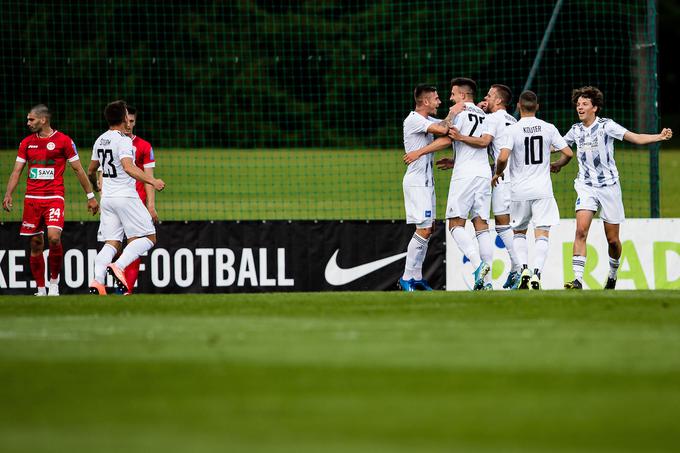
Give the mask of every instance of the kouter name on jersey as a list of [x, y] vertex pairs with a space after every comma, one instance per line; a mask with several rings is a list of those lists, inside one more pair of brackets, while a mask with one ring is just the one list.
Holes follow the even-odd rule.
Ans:
[[540, 125], [536, 125], [534, 126], [528, 127], [524, 127], [523, 129], [524, 133], [532, 133], [541, 132], [541, 127]]

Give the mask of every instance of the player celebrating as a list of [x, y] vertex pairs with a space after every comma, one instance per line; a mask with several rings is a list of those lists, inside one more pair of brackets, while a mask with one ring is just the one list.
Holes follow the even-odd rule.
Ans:
[[[27, 125], [32, 134], [24, 139], [20, 144], [14, 168], [9, 178], [2, 208], [9, 212], [13, 206], [12, 195], [18, 184], [19, 178], [24, 168], [28, 163], [28, 177], [20, 235], [30, 237], [30, 269], [37, 286], [37, 296], [59, 296], [59, 277], [62, 267], [63, 249], [61, 237], [65, 219], [64, 186], [63, 175], [67, 161], [75, 173], [88, 199], [87, 204], [88, 210], [94, 215], [98, 211], [99, 207], [87, 177], [81, 165], [75, 144], [68, 136], [51, 128], [51, 114], [47, 106], [40, 104], [32, 107], [27, 116]], [[46, 227], [49, 252], [48, 258], [50, 279], [48, 294], [45, 285], [45, 265], [43, 256], [44, 244], [44, 227]]]
[[[559, 210], [553, 195], [552, 182], [550, 176], [551, 168], [558, 171], [572, 159], [573, 153], [554, 125], [539, 119], [535, 116], [539, 106], [536, 94], [530, 91], [525, 91], [520, 96], [518, 104], [521, 118], [517, 123], [508, 126], [500, 144], [501, 149], [492, 183], [496, 187], [509, 161], [509, 170], [511, 194], [510, 222], [514, 232], [514, 249], [521, 268], [521, 274], [515, 286], [521, 289], [540, 289], [541, 271], [548, 255], [550, 227], [559, 223]], [[533, 221], [535, 237], [535, 255], [532, 275], [528, 267], [528, 249], [526, 234], [530, 221]], [[561, 158], [551, 165], [550, 161], [551, 147], [563, 153]]]
[[603, 94], [598, 88], [587, 86], [572, 91], [572, 101], [575, 105], [580, 122], [573, 125], [564, 137], [569, 145], [576, 144], [579, 170], [574, 186], [577, 193], [576, 208], [576, 227], [572, 265], [575, 279], [565, 284], [565, 289], [583, 289], [582, 281], [586, 259], [586, 240], [594, 214], [599, 210], [608, 244], [608, 251], [610, 268], [605, 289], [615, 289], [622, 247], [619, 236], [620, 225], [625, 219], [624, 210], [618, 172], [614, 158], [614, 139], [623, 140], [639, 145], [644, 145], [666, 140], [672, 138], [672, 129], [665, 128], [658, 134], [638, 134], [630, 131], [610, 119], [598, 117], [604, 103]]
[[[486, 148], [492, 160], [496, 163], [500, 150], [500, 139], [507, 126], [516, 123], [516, 119], [506, 112], [512, 98], [511, 88], [501, 84], [494, 84], [490, 88], [483, 102], [479, 106], [488, 113], [484, 120], [481, 137], [469, 136], [462, 135], [457, 129], [453, 128], [450, 134], [452, 138], [472, 146]], [[506, 177], [502, 177], [492, 191], [492, 199], [491, 203], [495, 220], [495, 230], [502, 239], [511, 260], [511, 270], [502, 288], [511, 288], [519, 275], [520, 268], [515, 256], [513, 246], [513, 232], [510, 226], [510, 186]]]
[[[137, 113], [137, 109], [130, 105], [127, 105], [129, 130], [126, 131], [126, 135], [132, 139], [133, 148], [135, 152], [135, 165], [143, 171], [150, 177], [154, 177], [155, 160], [153, 148], [149, 142], [134, 134], [134, 128], [136, 125]], [[154, 223], [158, 223], [158, 215], [155, 208], [155, 190], [150, 184], [146, 184], [140, 181], [136, 181], [136, 190], [140, 198], [145, 205]], [[129, 294], [131, 294], [137, 280], [141, 261], [141, 257], [136, 259], [125, 268], [125, 276], [126, 280], [129, 285]]]
[[[408, 245], [405, 268], [399, 284], [403, 291], [426, 290], [433, 290], [422, 275], [422, 268], [428, 246], [429, 239], [432, 233], [436, 214], [436, 199], [433, 172], [433, 158], [430, 153], [420, 154], [416, 152], [434, 141], [433, 134], [446, 135], [449, 129], [445, 122], [433, 117], [441, 103], [435, 87], [430, 85], [418, 85], [414, 91], [416, 107], [403, 121], [403, 132], [405, 153], [404, 160], [408, 165], [403, 181], [403, 190], [407, 224], [415, 224], [416, 230]], [[440, 150], [447, 146], [451, 140], [446, 139]]]
[[[88, 168], [88, 175], [91, 181], [96, 182], [97, 169], [101, 166], [103, 179], [102, 188], [102, 207], [99, 232], [105, 243], [95, 259], [94, 279], [90, 284], [90, 292], [94, 294], [106, 295], [104, 284], [105, 276], [107, 272], [112, 276], [118, 288], [129, 293], [130, 287], [124, 275], [124, 269], [141, 255], [153, 247], [156, 241], [155, 229], [149, 211], [145, 208], [136, 191], [135, 180], [150, 184], [157, 190], [163, 190], [165, 183], [148, 175], [134, 164], [135, 155], [131, 139], [125, 135], [129, 129], [126, 104], [122, 101], [114, 101], [106, 106], [104, 114], [110, 129], [99, 137], [94, 143], [92, 159]], [[116, 263], [110, 263], [120, 249], [124, 235], [128, 241]]]
[[[483, 149], [471, 146], [461, 141], [454, 141], [453, 145], [455, 162], [448, 195], [446, 215], [449, 231], [461, 251], [471, 262], [475, 270], [473, 274], [474, 282], [473, 290], [492, 289], [490, 278], [485, 278], [490, 270], [493, 251], [488, 226], [491, 197], [491, 173], [487, 153]], [[486, 114], [473, 103], [476, 84], [473, 80], [466, 78], [453, 78], [450, 99], [461, 111], [455, 115], [453, 125], [461, 134], [478, 137], [481, 135], [482, 125]], [[465, 231], [465, 224], [469, 215], [471, 217], [479, 246], [479, 253], [475, 249], [472, 239]]]

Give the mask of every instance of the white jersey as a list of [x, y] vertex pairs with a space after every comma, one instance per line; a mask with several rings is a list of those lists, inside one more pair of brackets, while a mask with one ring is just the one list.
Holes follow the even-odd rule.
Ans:
[[550, 175], [550, 163], [551, 146], [558, 150], [565, 148], [567, 144], [555, 126], [535, 117], [524, 117], [514, 124], [507, 127], [502, 143], [500, 143], [501, 149], [506, 148], [511, 150], [508, 166], [510, 181], [512, 201], [526, 201], [553, 197], [552, 181]]
[[600, 187], [612, 185], [618, 182], [619, 176], [614, 157], [614, 139], [623, 140], [623, 137], [628, 130], [610, 119], [596, 117], [595, 121], [587, 128], [581, 123], [574, 124], [564, 137], [569, 145], [576, 144], [577, 150], [576, 155], [579, 167], [579, 171], [576, 180], [593, 187]]
[[487, 134], [493, 137], [488, 149], [489, 155], [495, 163], [496, 162], [500, 153], [500, 147], [498, 146], [501, 142], [503, 134], [508, 126], [516, 123], [517, 121], [514, 117], [508, 114], [506, 110], [502, 109], [487, 115], [484, 121], [483, 126], [482, 135]]
[[108, 130], [99, 137], [95, 142], [93, 149], [92, 160], [99, 161], [103, 177], [102, 190], [102, 197], [129, 197], [138, 198], [138, 194], [136, 190], [136, 180], [127, 174], [124, 170], [121, 163], [121, 158], [131, 158], [134, 166], [135, 155], [131, 139], [121, 132], [114, 130]]
[[[486, 150], [482, 148], [472, 146], [459, 141], [454, 141], [453, 144], [455, 163], [452, 176], [452, 180], [467, 178], [482, 177], [491, 178], [491, 169]], [[483, 111], [471, 102], [466, 102], [464, 110], [455, 117], [453, 124], [460, 132], [463, 135], [481, 137], [485, 115]]]
[[[433, 124], [437, 124], [442, 121], [432, 117], [425, 117], [413, 110], [404, 120], [403, 125], [403, 130], [404, 148], [407, 153], [424, 147], [432, 143], [434, 139], [433, 134], [427, 132], [427, 129]], [[430, 153], [422, 156], [415, 161], [409, 164], [403, 179], [403, 185], [407, 187], [430, 187], [434, 186], [433, 168], [434, 157], [434, 153]]]

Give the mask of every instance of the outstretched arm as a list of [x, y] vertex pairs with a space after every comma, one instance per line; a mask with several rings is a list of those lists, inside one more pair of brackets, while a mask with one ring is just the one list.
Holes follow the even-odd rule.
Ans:
[[426, 146], [417, 150], [406, 153], [403, 158], [404, 161], [407, 165], [413, 162], [422, 156], [427, 154], [432, 153], [445, 148], [451, 145], [451, 139], [447, 137], [440, 137], [434, 140], [433, 142]]
[[160, 191], [164, 189], [165, 185], [164, 181], [160, 179], [156, 179], [137, 167], [134, 163], [132, 157], [123, 157], [121, 160], [121, 164], [125, 172], [130, 176], [135, 179], [144, 183], [151, 184], [154, 188], [156, 190]]
[[573, 157], [573, 152], [570, 147], [566, 147], [559, 150], [562, 155], [557, 161], [551, 163], [550, 168], [551, 172], [558, 173], [561, 169], [563, 167], [567, 165]]
[[669, 140], [672, 136], [672, 130], [669, 128], [665, 128], [658, 134], [639, 134], [629, 131], [625, 133], [623, 139], [631, 143], [639, 145], [645, 145], [658, 142], [663, 141]]

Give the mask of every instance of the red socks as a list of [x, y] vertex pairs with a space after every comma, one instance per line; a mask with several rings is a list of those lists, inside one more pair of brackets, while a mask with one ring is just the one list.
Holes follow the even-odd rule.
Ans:
[[132, 293], [133, 289], [138, 278], [139, 269], [141, 261], [141, 258], [137, 258], [128, 265], [124, 270], [124, 274], [129, 287], [130, 293]]
[[50, 275], [50, 279], [56, 279], [58, 278], [62, 268], [63, 252], [63, 248], [61, 243], [54, 245], [50, 244], [49, 249], [49, 253], [48, 260]]
[[29, 261], [31, 272], [36, 283], [38, 287], [45, 287], [45, 266], [44, 259], [42, 254], [35, 256], [30, 255]]

